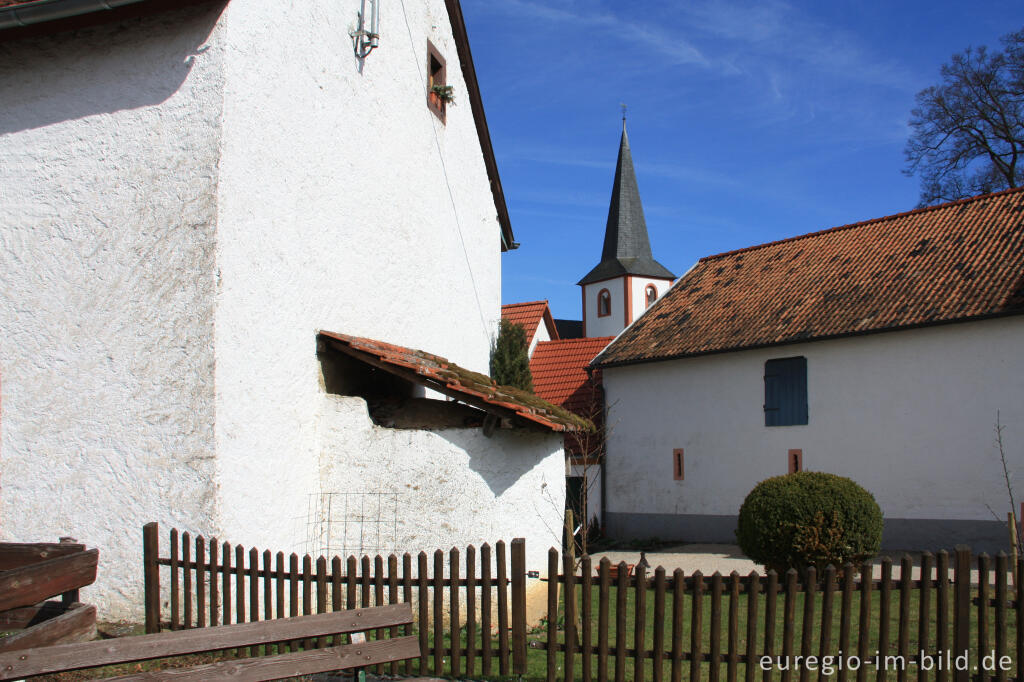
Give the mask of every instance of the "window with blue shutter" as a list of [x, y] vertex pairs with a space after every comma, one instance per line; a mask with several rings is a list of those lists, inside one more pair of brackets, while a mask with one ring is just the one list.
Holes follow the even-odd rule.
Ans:
[[807, 380], [807, 366], [805, 357], [793, 357], [766, 361], [764, 374], [765, 390], [764, 408], [765, 426], [808, 425]]

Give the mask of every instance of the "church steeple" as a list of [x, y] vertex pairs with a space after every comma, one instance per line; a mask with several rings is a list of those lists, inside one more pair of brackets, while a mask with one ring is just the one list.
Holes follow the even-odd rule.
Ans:
[[665, 267], [653, 259], [631, 154], [624, 117], [613, 187], [606, 226], [601, 262], [577, 283], [581, 285], [624, 275], [674, 279], [674, 275]]
[[583, 320], [584, 336], [591, 337], [616, 335], [637, 318], [669, 288], [676, 276], [653, 258], [630, 149], [624, 116], [613, 187], [605, 231], [601, 260], [578, 284], [583, 288]]

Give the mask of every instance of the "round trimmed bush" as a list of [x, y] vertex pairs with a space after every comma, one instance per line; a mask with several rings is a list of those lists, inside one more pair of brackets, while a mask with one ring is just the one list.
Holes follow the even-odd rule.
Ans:
[[850, 479], [822, 472], [798, 472], [761, 481], [747, 496], [740, 509], [736, 537], [743, 552], [752, 559], [780, 573], [792, 568], [801, 570], [814, 565], [819, 571], [830, 564], [840, 568], [844, 562], [861, 560], [877, 554], [880, 546], [883, 523], [881, 511], [872, 494]]

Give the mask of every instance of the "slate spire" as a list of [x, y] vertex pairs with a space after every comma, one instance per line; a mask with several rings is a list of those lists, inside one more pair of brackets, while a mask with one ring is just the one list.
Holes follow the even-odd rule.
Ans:
[[607, 222], [601, 262], [577, 283], [581, 285], [622, 275], [632, 275], [672, 279], [676, 278], [668, 269], [653, 259], [626, 130], [624, 117], [623, 126]]

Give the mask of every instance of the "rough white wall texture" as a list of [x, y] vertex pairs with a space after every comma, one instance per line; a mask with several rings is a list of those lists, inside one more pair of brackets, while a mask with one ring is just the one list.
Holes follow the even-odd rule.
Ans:
[[[99, 585], [89, 593], [107, 617], [138, 616], [141, 605], [140, 525], [150, 520], [251, 545], [289, 548], [319, 480], [317, 329], [326, 329], [379, 338], [441, 354], [469, 368], [486, 371], [489, 342], [500, 314], [500, 235], [484, 163], [443, 0], [428, 0], [383, 13], [381, 45], [362, 65], [355, 60], [349, 36], [360, 4], [356, 0], [292, 2], [284, 12], [278, 0], [236, 0], [0, 47], [0, 227], [0, 329], [0, 383], [3, 393], [0, 511], [5, 539], [41, 540], [67, 533], [103, 550]], [[427, 39], [445, 56], [457, 103], [442, 124], [426, 107]]]
[[2, 388], [2, 447], [0, 451], [0, 537], [15, 541], [51, 541], [66, 533], [101, 551], [98, 582], [82, 594], [109, 618], [137, 612], [141, 604], [141, 526], [148, 521], [217, 531], [216, 471], [213, 459], [214, 255], [223, 59], [217, 7], [192, 7], [134, 22], [130, 30], [106, 26], [34, 40], [0, 43], [0, 317], [0, 384]]
[[[587, 337], [614, 336], [621, 332], [625, 327], [625, 278], [622, 277], [584, 285], [583, 305], [584, 307], [585, 333]], [[599, 317], [597, 305], [599, 292], [604, 289], [608, 289], [611, 300], [611, 312], [609, 316]]]
[[[400, 553], [465, 547], [521, 537], [526, 539], [527, 569], [546, 573], [547, 549], [559, 545], [565, 493], [565, 469], [561, 435], [553, 433], [498, 429], [488, 439], [479, 428], [424, 431], [383, 428], [372, 424], [363, 398], [323, 394], [321, 423], [320, 484], [322, 492], [390, 491], [400, 495], [397, 535], [390, 544]], [[343, 530], [338, 509], [334, 510], [332, 547], [340, 545]], [[387, 522], [382, 529], [385, 545], [395, 526]], [[349, 537], [358, 532], [352, 528], [355, 513], [350, 514]], [[372, 509], [366, 533], [372, 533]]]
[[[803, 468], [849, 476], [873, 493], [887, 518], [980, 521], [992, 520], [988, 505], [1004, 518], [1008, 505], [1000, 460], [993, 446], [996, 413], [1000, 410], [1011, 470], [1024, 474], [1024, 367], [1020, 351], [1024, 334], [1024, 317], [1013, 317], [607, 369], [602, 377], [616, 427], [609, 436], [606, 493], [608, 514], [696, 515], [734, 517], [744, 497], [759, 480], [786, 473], [788, 449], [803, 449]], [[807, 358], [809, 422], [806, 426], [764, 427], [764, 361], [795, 356]], [[672, 480], [672, 449], [685, 449], [685, 481]]]
[[[382, 14], [380, 46], [360, 66], [347, 33], [353, 29], [359, 2], [295, 2], [283, 13], [279, 1], [232, 0], [224, 15], [226, 74], [217, 256], [221, 279], [217, 321], [217, 447], [221, 465], [225, 533], [241, 543], [280, 546], [292, 539], [282, 515], [294, 516], [317, 481], [316, 415], [320, 399], [314, 334], [318, 328], [371, 337], [440, 354], [468, 368], [486, 372], [490, 337], [500, 316], [500, 232], [446, 9], [442, 0], [389, 5]], [[444, 125], [426, 106], [427, 39], [443, 54], [456, 99]]]

